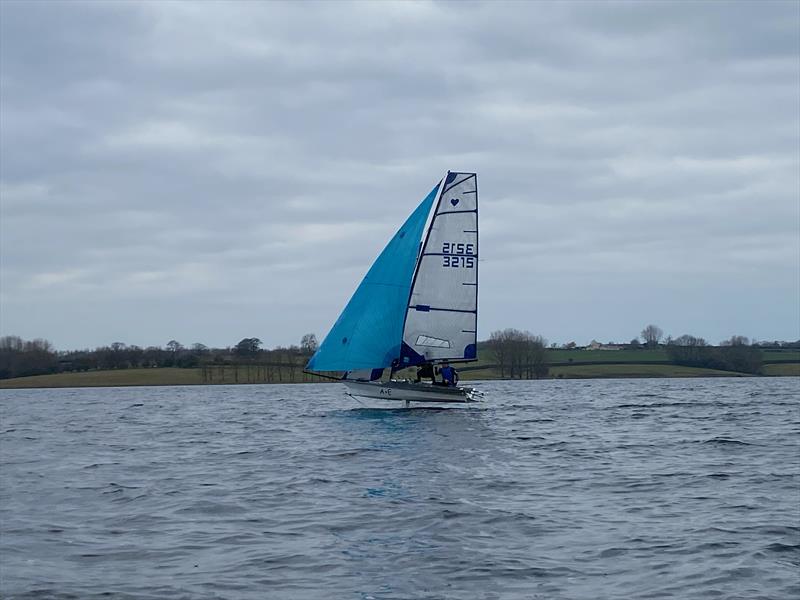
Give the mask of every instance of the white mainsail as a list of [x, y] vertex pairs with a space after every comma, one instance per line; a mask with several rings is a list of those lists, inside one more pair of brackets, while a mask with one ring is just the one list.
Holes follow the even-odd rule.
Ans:
[[476, 360], [478, 272], [478, 218], [477, 179], [475, 173], [455, 173], [449, 172], [441, 188], [416, 266], [403, 333], [403, 346], [409, 362], [450, 360], [455, 361]]

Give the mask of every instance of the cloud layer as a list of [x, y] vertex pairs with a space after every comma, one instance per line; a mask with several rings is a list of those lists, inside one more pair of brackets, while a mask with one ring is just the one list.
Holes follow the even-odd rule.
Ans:
[[171, 339], [225, 346], [254, 335], [270, 346], [297, 343], [304, 332], [324, 335], [371, 262], [400, 223], [447, 169], [477, 171], [481, 193], [482, 247], [479, 338], [509, 325], [539, 333], [553, 341], [630, 340], [652, 321], [674, 336], [688, 332], [716, 341], [735, 333], [763, 339], [800, 337], [800, 8], [796, 2], [620, 3], [250, 3], [122, 3], [2, 2], [0, 8], [0, 242], [2, 333], [47, 338], [63, 349], [119, 342], [161, 346]]

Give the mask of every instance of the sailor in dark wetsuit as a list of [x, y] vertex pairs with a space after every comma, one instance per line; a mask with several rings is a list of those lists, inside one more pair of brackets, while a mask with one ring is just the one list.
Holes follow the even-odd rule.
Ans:
[[443, 381], [443, 385], [451, 387], [455, 387], [458, 382], [458, 376], [457, 372], [455, 368], [451, 367], [446, 360], [439, 371], [442, 376]]
[[436, 384], [433, 365], [430, 363], [424, 363], [419, 367], [417, 371], [415, 383], [420, 383], [423, 377], [430, 378], [432, 383]]

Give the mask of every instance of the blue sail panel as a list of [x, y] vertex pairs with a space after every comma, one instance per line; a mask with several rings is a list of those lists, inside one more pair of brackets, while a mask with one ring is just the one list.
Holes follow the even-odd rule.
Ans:
[[400, 349], [411, 284], [419, 250], [423, 230], [439, 188], [438, 183], [411, 215], [390, 241], [373, 264], [334, 325], [307, 365], [307, 369], [319, 371], [347, 371], [359, 369], [373, 369], [387, 367], [400, 356]]

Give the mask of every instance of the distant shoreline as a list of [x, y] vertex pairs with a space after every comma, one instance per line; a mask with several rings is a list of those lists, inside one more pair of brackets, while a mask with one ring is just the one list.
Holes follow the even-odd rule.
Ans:
[[[267, 381], [241, 366], [235, 371], [231, 366], [209, 381], [202, 368], [146, 368], [103, 370], [39, 375], [0, 380], [0, 389], [15, 389], [105, 387], [208, 385], [286, 384], [332, 382], [298, 370], [290, 376], [286, 373], [278, 380]], [[769, 363], [765, 365], [763, 375], [758, 375], [651, 362], [635, 363], [608, 363], [552, 364], [547, 379], [663, 378], [724, 377], [770, 377], [791, 376], [800, 377], [800, 362]], [[492, 365], [478, 365], [461, 369], [461, 380], [513, 380], [507, 377], [499, 377]]]

